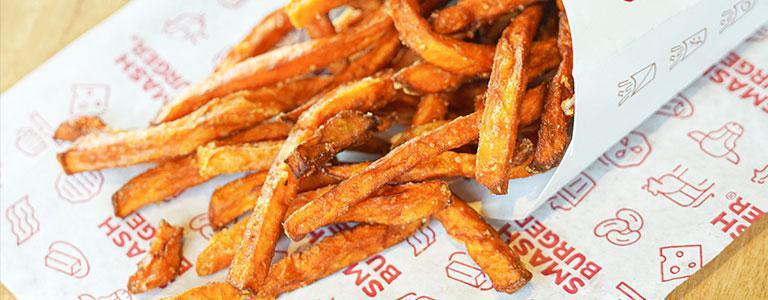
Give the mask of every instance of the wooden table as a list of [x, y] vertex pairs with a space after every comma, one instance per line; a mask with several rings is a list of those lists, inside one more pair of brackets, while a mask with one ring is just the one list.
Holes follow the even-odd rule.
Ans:
[[[121, 7], [128, 0], [0, 0], [0, 90], [5, 90], [73, 40]], [[712, 262], [670, 294], [669, 299], [768, 299], [768, 229], [768, 218], [763, 218]], [[16, 299], [4, 286], [0, 285], [0, 299]]]

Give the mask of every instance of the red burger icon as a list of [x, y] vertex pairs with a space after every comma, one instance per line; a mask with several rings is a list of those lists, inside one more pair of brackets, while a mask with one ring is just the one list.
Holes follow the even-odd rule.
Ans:
[[56, 189], [59, 197], [71, 203], [81, 203], [86, 202], [92, 199], [100, 193], [104, 180], [103, 175], [98, 171], [89, 171], [87, 172], [77, 173], [72, 175], [60, 174], [56, 182]]
[[60, 241], [54, 241], [49, 247], [48, 252], [44, 258], [45, 267], [60, 272], [77, 279], [83, 278], [89, 274], [90, 270], [90, 266], [88, 261], [84, 254], [76, 247], [68, 242]]

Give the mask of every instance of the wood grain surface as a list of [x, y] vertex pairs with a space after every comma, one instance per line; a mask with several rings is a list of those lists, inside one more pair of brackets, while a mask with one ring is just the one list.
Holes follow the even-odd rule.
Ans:
[[[121, 7], [128, 0], [0, 0], [0, 90], [4, 91], [73, 40]], [[768, 218], [763, 218], [755, 224], [713, 261], [675, 290], [667, 299], [768, 299], [768, 228]], [[0, 285], [0, 299], [16, 299], [4, 286]]]

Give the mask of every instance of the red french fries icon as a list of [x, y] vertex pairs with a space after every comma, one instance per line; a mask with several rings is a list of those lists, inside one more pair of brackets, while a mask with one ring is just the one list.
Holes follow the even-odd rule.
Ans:
[[89, 274], [90, 270], [90, 266], [88, 261], [84, 254], [76, 247], [68, 242], [60, 241], [54, 241], [49, 247], [48, 252], [44, 258], [45, 267], [60, 272], [77, 279], [83, 278]]

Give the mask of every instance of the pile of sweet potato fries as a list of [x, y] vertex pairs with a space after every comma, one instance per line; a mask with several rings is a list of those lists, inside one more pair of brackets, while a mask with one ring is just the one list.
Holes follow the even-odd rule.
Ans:
[[[148, 205], [167, 200], [218, 175], [245, 172], [245, 176], [218, 188], [212, 195], [208, 212], [210, 224], [218, 230], [205, 250], [197, 257], [196, 270], [201, 277], [229, 268], [226, 282], [209, 284], [178, 295], [174, 299], [272, 298], [309, 284], [404, 240], [434, 216], [452, 237], [466, 245], [469, 254], [485, 272], [499, 292], [514, 293], [532, 278], [517, 256], [479, 214], [450, 191], [446, 178], [472, 178], [496, 194], [506, 194], [508, 182], [557, 167], [569, 143], [573, 111], [572, 48], [568, 23], [561, 3], [532, 0], [461, 0], [450, 6], [443, 0], [294, 0], [264, 18], [220, 63], [214, 73], [166, 105], [150, 127], [136, 130], [114, 130], [95, 117], [81, 117], [60, 125], [55, 137], [74, 144], [57, 157], [67, 174], [153, 162], [156, 166], [130, 180], [113, 195], [114, 214], [123, 218]], [[182, 255], [183, 229], [161, 222], [149, 255], [127, 284], [131, 293], [139, 293], [170, 283], [177, 275]], [[271, 264], [276, 244], [283, 233], [295, 241], [324, 226], [345, 221], [358, 224]], [[378, 155], [372, 162], [339, 162], [338, 152], [356, 151]], [[293, 31], [305, 31], [309, 39], [277, 47]]]

